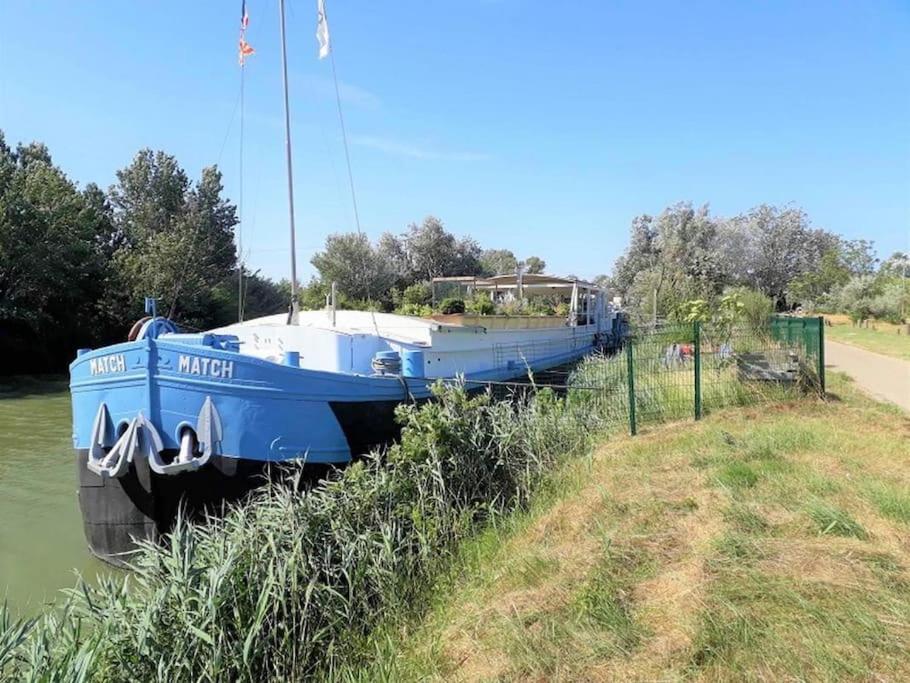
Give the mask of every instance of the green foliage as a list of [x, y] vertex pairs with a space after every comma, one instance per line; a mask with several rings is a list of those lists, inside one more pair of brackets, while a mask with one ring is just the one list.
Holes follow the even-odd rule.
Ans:
[[485, 276], [492, 276], [504, 274], [512, 274], [516, 272], [518, 265], [518, 261], [513, 252], [507, 249], [487, 249], [482, 252], [479, 259], [481, 270], [481, 274]]
[[[82, 192], [54, 165], [46, 148], [36, 143], [11, 150], [6, 144], [0, 131], [0, 374], [9, 369], [17, 372], [43, 370], [49, 365], [58, 367], [69, 361], [77, 346], [88, 345], [105, 338], [110, 322], [109, 313], [98, 304], [114, 275], [107, 262], [115, 239], [109, 206], [99, 189], [92, 184]], [[5, 368], [3, 359], [16, 361], [16, 367]]]
[[868, 535], [864, 528], [847, 512], [823, 500], [812, 500], [807, 507], [807, 512], [817, 526], [820, 535], [831, 535], [853, 537], [861, 539], [866, 539]]
[[873, 301], [880, 292], [880, 285], [873, 276], [866, 275], [853, 277], [840, 291], [839, 303], [840, 309], [846, 312], [854, 322], [860, 322], [869, 318], [873, 312]]
[[488, 295], [483, 293], [477, 292], [466, 303], [466, 310], [468, 312], [480, 315], [492, 315], [496, 313], [496, 307], [490, 299]]
[[466, 309], [465, 302], [462, 298], [448, 297], [440, 303], [439, 309], [442, 314], [457, 314], [464, 313]]
[[411, 303], [405, 303], [394, 310], [397, 314], [418, 317], [428, 317], [433, 314], [433, 310], [431, 306]]
[[551, 316], [556, 314], [555, 306], [549, 301], [543, 298], [534, 297], [527, 299], [522, 307], [521, 313], [525, 315], [544, 316]]
[[883, 278], [879, 277], [879, 292], [870, 302], [870, 312], [876, 319], [883, 320], [897, 324], [905, 322], [910, 314], [910, 279], [901, 277]]
[[[709, 323], [709, 327], [705, 331], [714, 343], [722, 343], [729, 339], [735, 324], [743, 319], [747, 307], [742, 301], [742, 292], [734, 290], [711, 302], [701, 299], [685, 302], [677, 309], [675, 317], [678, 321], [688, 324], [696, 322]], [[766, 327], [768, 318], [766, 316], [760, 323], [760, 327]]]
[[735, 295], [741, 306], [738, 310], [738, 318], [744, 321], [754, 330], [761, 330], [767, 327], [768, 321], [774, 312], [774, 302], [767, 296], [756, 290], [744, 287], [727, 290], [727, 294]]
[[546, 267], [546, 262], [542, 259], [536, 256], [530, 256], [524, 261], [524, 265], [528, 274], [544, 274]]
[[[712, 301], [725, 287], [750, 287], [771, 298], [775, 305], [782, 305], [791, 283], [818, 271], [823, 255], [846, 244], [851, 244], [851, 258], [858, 264], [863, 264], [862, 245], [843, 243], [831, 233], [811, 227], [808, 217], [798, 208], [779, 208], [762, 205], [740, 216], [730, 219], [711, 217], [707, 205], [696, 210], [688, 203], [669, 207], [657, 218], [645, 214], [633, 219], [629, 248], [616, 263], [611, 282], [635, 318], [648, 319], [652, 316], [656, 293], [657, 317], [668, 317], [684, 302], [697, 299]], [[822, 284], [805, 282], [791, 293], [793, 298], [811, 294]]]
[[830, 298], [835, 293], [850, 280], [851, 274], [849, 267], [845, 263], [839, 250], [829, 250], [821, 258], [817, 268], [809, 271], [793, 279], [787, 287], [787, 300], [792, 305], [802, 305], [808, 308], [814, 308], [825, 307], [831, 303]]
[[428, 315], [427, 311], [431, 311], [432, 296], [433, 294], [431, 285], [426, 282], [419, 282], [408, 286], [402, 291], [393, 288], [391, 294], [392, 302], [396, 312], [406, 315]]
[[471, 398], [462, 387], [439, 388], [435, 403], [399, 408], [403, 439], [383, 456], [375, 454], [331, 475], [301, 496], [292, 482], [277, 482], [219, 520], [201, 526], [179, 522], [167, 547], [148, 545], [139, 556], [127, 590], [119, 578], [102, 579], [97, 587], [82, 584], [63, 607], [35, 621], [14, 623], [0, 607], [0, 676], [6, 679], [36, 679], [57, 671], [62, 678], [77, 662], [87, 680], [301, 680], [370, 657], [369, 634], [382, 621], [407, 612], [453, 555], [457, 543], [493, 520], [528, 504], [530, 493], [556, 461], [586, 449], [597, 419], [586, 412], [570, 412], [548, 392], [520, 403], [493, 402], [488, 394]]
[[[289, 292], [285, 293], [279, 286], [270, 279], [262, 277], [257, 273], [246, 273], [243, 280], [244, 292], [244, 319], [250, 319], [273, 314], [287, 312], [290, 300]], [[231, 304], [237, 304], [232, 299]], [[233, 286], [230, 291], [234, 291]]]
[[129, 166], [117, 173], [118, 182], [110, 191], [115, 226], [124, 239], [124, 245], [112, 255], [113, 267], [122, 279], [123, 289], [111, 293], [123, 312], [133, 319], [141, 316], [143, 296], [150, 295], [159, 298], [159, 311], [192, 327], [199, 328], [231, 320], [219, 318], [219, 303], [215, 289], [235, 270], [236, 260], [233, 229], [237, 222], [235, 207], [222, 197], [221, 173], [215, 167], [203, 168], [201, 179], [193, 185], [172, 155], [143, 149]]
[[420, 225], [411, 224], [402, 239], [402, 250], [406, 256], [408, 266], [412, 280], [431, 280], [435, 277], [458, 275], [481, 275], [481, 250], [478, 244], [471, 238], [458, 239], [446, 230], [442, 222], [434, 216], [427, 216]]
[[338, 290], [350, 299], [381, 300], [388, 296], [389, 291], [396, 281], [397, 274], [389, 262], [379, 257], [366, 235], [359, 233], [332, 234], [327, 238], [324, 250], [315, 254], [310, 261], [318, 271], [322, 282], [329, 286], [335, 281]]

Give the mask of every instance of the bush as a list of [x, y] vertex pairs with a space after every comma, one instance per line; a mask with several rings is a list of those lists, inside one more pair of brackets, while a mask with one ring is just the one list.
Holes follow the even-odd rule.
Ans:
[[392, 291], [392, 297], [393, 303], [396, 309], [401, 309], [405, 306], [409, 305], [414, 306], [430, 306], [432, 302], [432, 289], [430, 284], [425, 282], [419, 282], [406, 287], [403, 291], [395, 290]]
[[550, 316], [555, 314], [555, 308], [548, 302], [544, 300], [533, 299], [529, 299], [523, 311], [525, 315], [540, 316]]
[[495, 314], [496, 310], [495, 306], [488, 296], [481, 293], [476, 293], [466, 305], [467, 311], [480, 315], [491, 315]]
[[910, 280], [894, 278], [887, 281], [882, 285], [880, 294], [872, 299], [869, 305], [871, 312], [877, 319], [899, 324], [903, 322], [910, 311]]
[[419, 317], [427, 317], [431, 316], [433, 312], [431, 306], [409, 303], [407, 303], [400, 306], [395, 312], [401, 315]]
[[440, 307], [440, 312], [443, 314], [459, 314], [465, 312], [465, 302], [462, 298], [448, 297], [441, 302]]
[[753, 289], [742, 287], [728, 290], [726, 294], [734, 294], [742, 305], [739, 314], [752, 330], [761, 330], [767, 328], [768, 321], [774, 313], [774, 303], [771, 298]]
[[871, 317], [873, 310], [873, 301], [880, 293], [878, 284], [873, 276], [856, 276], [843, 286], [840, 297], [840, 309], [847, 313], [854, 323], [861, 322]]

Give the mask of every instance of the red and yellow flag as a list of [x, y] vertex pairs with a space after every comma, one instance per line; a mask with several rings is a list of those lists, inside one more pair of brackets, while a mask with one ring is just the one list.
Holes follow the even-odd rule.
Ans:
[[246, 0], [242, 0], [239, 44], [238, 53], [239, 63], [241, 67], [244, 65], [245, 58], [255, 53], [255, 49], [245, 40], [245, 33], [249, 23], [249, 17], [246, 8]]

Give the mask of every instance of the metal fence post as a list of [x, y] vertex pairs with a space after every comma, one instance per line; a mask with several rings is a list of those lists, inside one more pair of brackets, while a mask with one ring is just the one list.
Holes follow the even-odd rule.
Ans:
[[635, 404], [634, 374], [633, 345], [632, 337], [627, 337], [626, 342], [627, 376], [629, 408], [629, 418], [630, 434], [634, 436], [637, 432]]
[[693, 324], [694, 348], [694, 416], [695, 420], [700, 420], [702, 416], [701, 367], [700, 322], [696, 320]]
[[819, 385], [820, 394], [824, 398], [826, 394], [825, 369], [824, 333], [824, 320], [823, 316], [818, 316], [818, 349], [817, 349]]

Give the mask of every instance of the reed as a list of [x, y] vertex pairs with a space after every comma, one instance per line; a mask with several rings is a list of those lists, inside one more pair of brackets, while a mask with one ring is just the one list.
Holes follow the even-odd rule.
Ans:
[[399, 416], [404, 426], [401, 442], [382, 454], [374, 454], [329, 477], [301, 496], [296, 490], [300, 471], [270, 485], [222, 518], [201, 525], [179, 521], [166, 547], [145, 546], [135, 560], [135, 570], [126, 580], [106, 579], [94, 588], [83, 582], [68, 594], [64, 605], [36, 620], [15, 623], [0, 609], [0, 675], [7, 680], [292, 680], [314, 675], [329, 675], [341, 664], [349, 665], [370, 652], [369, 634], [380, 622], [406, 614], [423, 594], [460, 541], [497, 517], [524, 506], [538, 481], [560, 459], [584, 451], [601, 425], [595, 412], [573, 408], [547, 391], [513, 402], [493, 401], [489, 395], [471, 396], [460, 386], [437, 387], [437, 401], [420, 407], [401, 407]]

